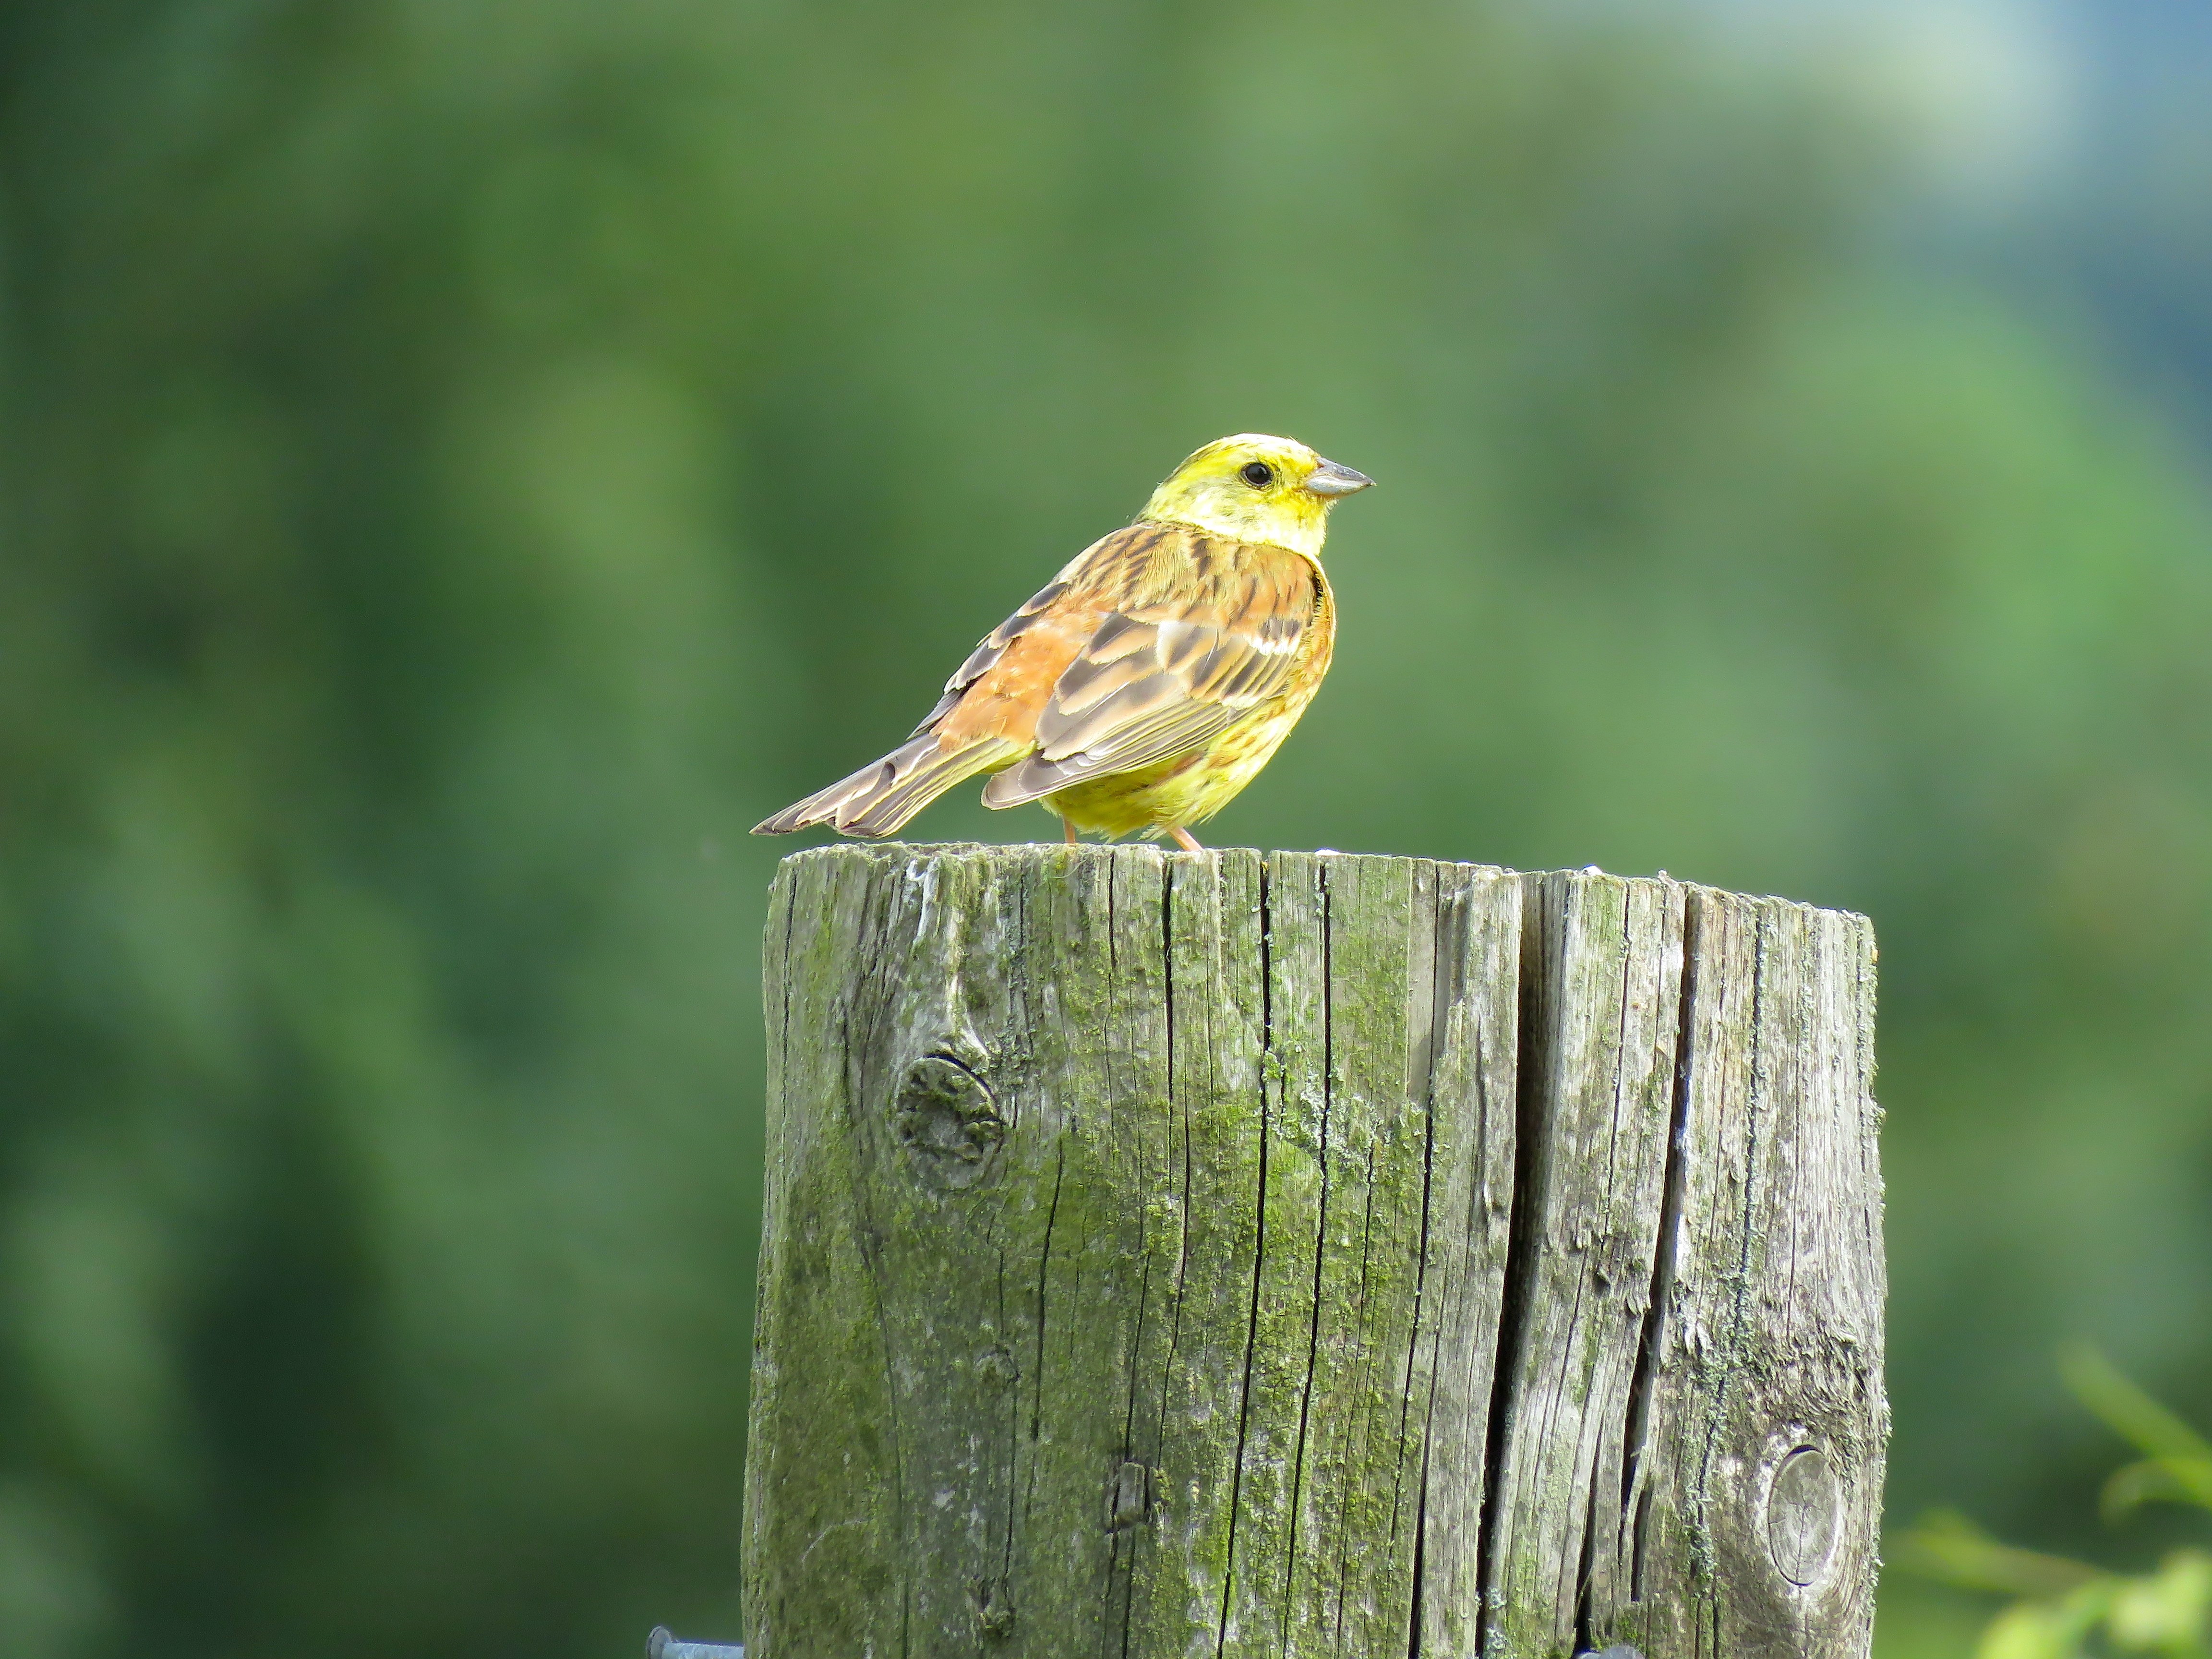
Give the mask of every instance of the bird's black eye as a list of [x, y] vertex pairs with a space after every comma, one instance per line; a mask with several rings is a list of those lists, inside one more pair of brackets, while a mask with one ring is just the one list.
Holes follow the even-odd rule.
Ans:
[[1274, 474], [1271, 467], [1264, 462], [1254, 461], [1239, 469], [1242, 477], [1255, 489], [1264, 488], [1273, 481]]

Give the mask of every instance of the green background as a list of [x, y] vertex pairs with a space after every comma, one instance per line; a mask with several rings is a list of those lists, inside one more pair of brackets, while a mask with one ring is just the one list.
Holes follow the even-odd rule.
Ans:
[[[2192, 343], [2212, 254], [2191, 212], [2212, 162], [2155, 97], [2082, 138], [2075, 182], [2021, 206], [1853, 53], [1751, 38], [1740, 20], [1463, 0], [1310, 4], [836, 0], [91, 0], [0, 6], [0, 1650], [15, 1656], [628, 1655], [651, 1623], [735, 1638], [737, 1501], [760, 1170], [757, 939], [775, 857], [746, 827], [901, 738], [971, 643], [1196, 444], [1230, 430], [1286, 431], [1381, 480], [1338, 514], [1329, 556], [1344, 620], [1326, 694], [1212, 839], [1674, 875], [1868, 911], [1882, 940], [1896, 1522], [1947, 1503], [2021, 1540], [2135, 1560], [2154, 1534], [2102, 1534], [2089, 1496], [2118, 1449], [2063, 1398], [2051, 1350], [2085, 1335], [2199, 1420], [2212, 1419], [2212, 567]], [[1893, 1655], [1956, 1650], [1977, 1613], [1892, 1576], [1881, 1640]], [[914, 826], [920, 838], [1050, 838], [1044, 813], [986, 814], [964, 787]]]

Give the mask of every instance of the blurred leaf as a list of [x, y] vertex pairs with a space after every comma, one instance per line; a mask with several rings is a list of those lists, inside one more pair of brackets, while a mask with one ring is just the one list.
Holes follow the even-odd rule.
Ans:
[[2103, 1582], [2107, 1576], [2099, 1570], [2077, 1562], [2001, 1544], [1961, 1513], [1937, 1510], [1923, 1517], [1917, 1526], [1889, 1540], [1885, 1553], [1890, 1564], [1966, 1588], [2026, 1597], [2054, 1597]]
[[2181, 1656], [2208, 1651], [2208, 1613], [2212, 1613], [2212, 1558], [2196, 1551], [2179, 1551], [2169, 1556], [2154, 1576], [2124, 1582], [2112, 1596], [2107, 1618], [2115, 1644], [2124, 1649], [2161, 1651]]
[[2199, 1471], [2212, 1469], [2212, 1443], [2124, 1376], [2094, 1349], [2084, 1344], [2073, 1344], [2061, 1351], [2061, 1371], [2075, 1396], [2108, 1425], [2155, 1462], [2196, 1500], [2212, 1506], [2212, 1499], [2198, 1495], [2212, 1490], [2198, 1485]]
[[2005, 1610], [1991, 1621], [1977, 1649], [1978, 1659], [2070, 1659], [2084, 1651], [2087, 1637], [2106, 1611], [2112, 1592], [2109, 1584], [2100, 1582], [2084, 1586], [2052, 1602], [2024, 1602]]
[[2124, 1466], [2112, 1475], [2100, 1492], [2100, 1510], [2107, 1522], [2116, 1521], [2146, 1502], [2183, 1503], [2212, 1510], [2212, 1462], [2192, 1459], [2151, 1459]]

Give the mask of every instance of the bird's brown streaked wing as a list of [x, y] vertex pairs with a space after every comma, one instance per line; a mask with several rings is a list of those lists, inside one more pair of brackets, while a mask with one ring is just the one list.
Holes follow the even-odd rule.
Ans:
[[960, 702], [968, 690], [998, 664], [1012, 643], [1038, 623], [1055, 601], [1068, 591], [1069, 582], [1063, 578], [1048, 585], [984, 638], [945, 684], [939, 702], [910, 735], [917, 737], [933, 730]]
[[1090, 628], [1106, 611], [1137, 603], [1163, 548], [1188, 549], [1195, 538], [1184, 528], [1141, 522], [1109, 533], [1079, 554], [1056, 577], [982, 640], [945, 684], [939, 702], [910, 735], [933, 730], [960, 704], [967, 692], [999, 666], [1015, 641], [1038, 628], [1064, 628], [1072, 622]]
[[[1023, 680], [1036, 684], [1036, 702], [1095, 625], [1096, 604], [1055, 607], [1067, 593], [1073, 564], [982, 640], [945, 684], [939, 702], [898, 749], [756, 826], [756, 834], [787, 834], [817, 824], [828, 824], [845, 834], [874, 837], [894, 833], [945, 789], [1028, 751], [1033, 717], [1008, 720], [1007, 692], [1018, 693]], [[965, 703], [971, 703], [962, 718], [950, 719]]]
[[1195, 603], [1170, 601], [1110, 612], [1060, 677], [1036, 725], [1036, 753], [994, 777], [984, 793], [987, 805], [1001, 808], [1021, 805], [1095, 776], [1134, 770], [1197, 748], [1289, 685], [1315, 615], [1318, 595], [1312, 579], [1301, 564], [1282, 581], [1245, 578], [1233, 592]]

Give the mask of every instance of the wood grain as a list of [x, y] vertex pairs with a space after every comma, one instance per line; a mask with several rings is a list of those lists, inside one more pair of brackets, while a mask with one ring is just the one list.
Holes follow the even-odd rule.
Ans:
[[1872, 942], [1863, 919], [1672, 883], [1334, 854], [893, 845], [818, 848], [786, 860], [774, 889], [766, 951], [770, 1144], [747, 1478], [745, 1600], [754, 1659], [908, 1659], [908, 1656], [1552, 1655], [1632, 1642], [1649, 1655], [1866, 1653], [1883, 1446], [1880, 1198], [1871, 1091]]

